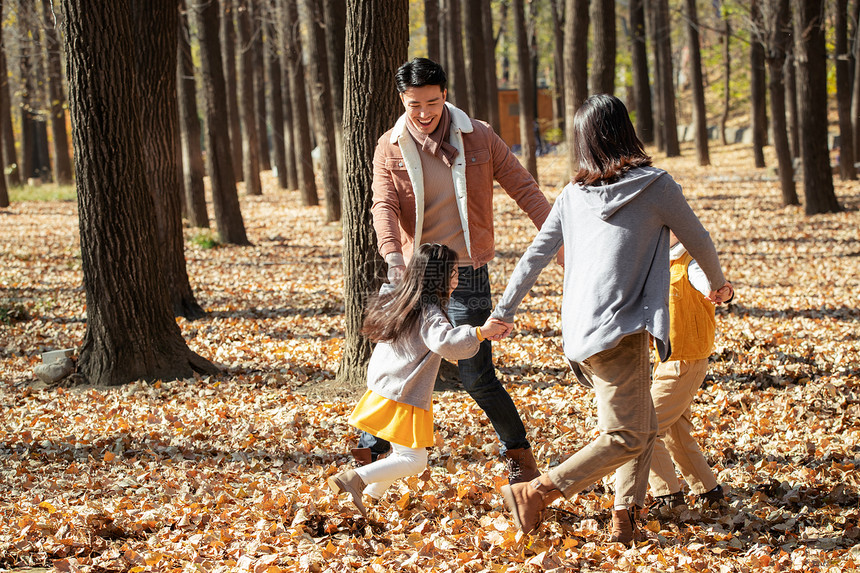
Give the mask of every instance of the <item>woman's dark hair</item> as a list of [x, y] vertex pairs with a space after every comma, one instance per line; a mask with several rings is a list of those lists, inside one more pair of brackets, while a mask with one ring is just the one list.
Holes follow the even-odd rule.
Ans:
[[399, 93], [404, 93], [408, 88], [421, 87], [428, 85], [438, 85], [443, 92], [447, 86], [447, 77], [445, 72], [441, 65], [427, 58], [415, 58], [410, 61], [405, 63], [399, 67], [395, 75], [396, 86]]
[[577, 111], [574, 118], [574, 155], [580, 170], [573, 176], [573, 181], [581, 184], [588, 185], [598, 182], [610, 183], [618, 179], [631, 168], [651, 165], [651, 157], [646, 154], [642, 143], [637, 136], [626, 108], [621, 100], [614, 96], [605, 94], [589, 96]]
[[369, 300], [362, 329], [362, 333], [374, 342], [385, 341], [393, 341], [412, 328], [418, 322], [424, 309], [431, 305], [436, 306], [445, 311], [449, 299], [452, 274], [456, 269], [457, 257], [455, 252], [445, 245], [424, 243], [415, 250], [402, 280], [391, 292], [374, 296]]

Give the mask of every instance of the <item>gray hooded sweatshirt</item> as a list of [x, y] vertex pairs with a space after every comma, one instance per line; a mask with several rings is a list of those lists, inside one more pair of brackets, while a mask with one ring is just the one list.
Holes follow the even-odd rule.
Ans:
[[707, 232], [686, 201], [678, 184], [665, 171], [651, 167], [633, 168], [615, 183], [590, 186], [569, 183], [556, 200], [545, 223], [517, 265], [493, 316], [512, 323], [518, 307], [537, 279], [542, 269], [552, 261], [560, 248], [564, 245], [564, 275], [562, 309], [562, 336], [564, 354], [574, 366], [593, 355], [616, 346], [623, 337], [646, 329], [654, 337], [662, 360], [669, 355], [669, 229], [673, 231], [704, 271], [712, 290], [719, 289], [725, 281], [715, 248]]

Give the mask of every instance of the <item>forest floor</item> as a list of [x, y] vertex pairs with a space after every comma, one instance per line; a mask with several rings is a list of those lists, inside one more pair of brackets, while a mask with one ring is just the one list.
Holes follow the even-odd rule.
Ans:
[[[84, 337], [85, 311], [76, 208], [74, 201], [17, 201], [0, 216], [0, 568], [48, 567], [60, 571], [542, 571], [839, 571], [860, 568], [860, 307], [860, 182], [835, 182], [844, 213], [806, 217], [799, 207], [782, 207], [778, 185], [770, 170], [754, 170], [749, 146], [712, 146], [712, 167], [699, 168], [688, 146], [681, 158], [654, 160], [673, 174], [713, 237], [738, 298], [718, 313], [718, 339], [709, 375], [692, 408], [698, 438], [728, 494], [728, 505], [705, 511], [692, 501], [688, 512], [647, 523], [649, 540], [631, 548], [607, 542], [611, 486], [603, 483], [559, 503], [534, 537], [517, 533], [498, 492], [505, 479], [496, 438], [484, 415], [464, 391], [450, 390], [435, 393], [436, 442], [426, 473], [395, 485], [364, 521], [345, 496], [332, 495], [324, 479], [348, 465], [357, 434], [345, 423], [356, 396], [332, 386], [343, 337], [340, 224], [325, 224], [323, 207], [301, 207], [297, 193], [278, 190], [267, 173], [263, 197], [242, 196], [242, 210], [252, 247], [206, 246], [196, 232], [188, 231], [187, 268], [199, 302], [210, 312], [204, 320], [177, 320], [190, 347], [223, 367], [223, 375], [106, 388], [44, 386], [31, 374], [43, 351], [76, 347]], [[596, 436], [593, 396], [575, 383], [559, 349], [561, 269], [547, 268], [523, 305], [513, 337], [493, 346], [498, 370], [523, 415], [541, 469], [552, 467]], [[500, 190], [496, 203], [498, 254], [490, 269], [497, 296], [535, 232], [527, 219]], [[564, 184], [565, 158], [547, 155], [539, 162], [545, 193], [554, 200]]]

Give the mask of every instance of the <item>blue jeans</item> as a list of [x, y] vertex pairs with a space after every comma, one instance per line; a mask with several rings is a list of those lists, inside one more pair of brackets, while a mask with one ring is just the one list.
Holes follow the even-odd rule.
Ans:
[[[491, 342], [485, 339], [476, 355], [470, 359], [457, 361], [463, 387], [487, 415], [501, 442], [502, 453], [509, 449], [530, 448], [524, 425], [513, 401], [497, 377], [492, 360]], [[459, 284], [451, 296], [448, 309], [448, 315], [453, 325], [458, 326], [462, 325], [481, 326], [491, 314], [492, 306], [488, 268], [485, 264], [481, 268], [459, 267]], [[369, 447], [374, 457], [388, 451], [389, 443], [362, 431], [359, 441], [359, 447]]]

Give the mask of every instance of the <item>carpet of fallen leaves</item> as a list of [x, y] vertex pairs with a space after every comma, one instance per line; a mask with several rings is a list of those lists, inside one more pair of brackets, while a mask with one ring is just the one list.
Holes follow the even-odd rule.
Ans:
[[[806, 218], [800, 208], [784, 208], [771, 170], [754, 170], [748, 146], [713, 147], [711, 168], [695, 167], [691, 148], [678, 159], [657, 158], [657, 164], [673, 173], [713, 237], [738, 295], [735, 303], [718, 311], [719, 335], [708, 378], [693, 407], [698, 438], [728, 493], [728, 505], [716, 511], [692, 503], [688, 512], [648, 523], [649, 540], [631, 548], [606, 542], [612, 488], [602, 483], [560, 504], [533, 538], [520, 535], [509, 520], [497, 488], [505, 481], [497, 440], [483, 413], [463, 391], [449, 390], [436, 393], [437, 442], [425, 474], [395, 485], [364, 522], [345, 496], [336, 497], [324, 486], [326, 477], [347, 466], [356, 435], [345, 422], [355, 397], [331, 390], [342, 343], [341, 227], [325, 223], [323, 207], [302, 207], [297, 193], [279, 190], [267, 175], [263, 197], [241, 197], [251, 247], [201, 248], [188, 231], [187, 266], [197, 298], [210, 315], [199, 321], [177, 320], [190, 347], [223, 367], [223, 375], [175, 381], [140, 382], [117, 388], [43, 386], [31, 374], [43, 351], [78, 346], [86, 328], [75, 202], [19, 202], [0, 212], [0, 305], [9, 315], [0, 326], [0, 569], [41, 566], [63, 571], [530, 571], [838, 571], [860, 568], [858, 469], [860, 462], [860, 220], [860, 183], [835, 183], [846, 212]], [[559, 343], [560, 268], [547, 268], [523, 307], [514, 337], [494, 346], [498, 369], [522, 412], [541, 468], [556, 464], [595, 436], [595, 411], [590, 394], [574, 383], [562, 358]], [[493, 290], [498, 294], [535, 230], [501, 191], [497, 203], [498, 255], [492, 266]], [[547, 196], [556, 197], [564, 183], [564, 159], [541, 157], [541, 176]]]

